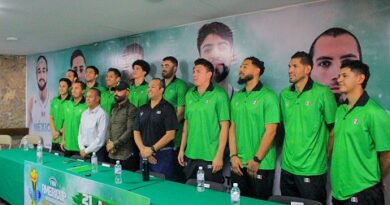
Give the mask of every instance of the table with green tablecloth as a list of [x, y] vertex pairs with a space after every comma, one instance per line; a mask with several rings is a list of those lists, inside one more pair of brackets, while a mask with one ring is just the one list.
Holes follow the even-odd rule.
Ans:
[[[123, 180], [123, 184], [115, 184], [114, 179], [113, 168], [103, 166], [99, 166], [99, 173], [93, 173], [89, 171], [74, 172], [69, 169], [80, 167], [88, 165], [89, 163], [58, 156], [48, 153], [44, 153], [43, 158], [43, 166], [90, 180], [110, 186], [129, 191], [151, 199], [151, 204], [161, 205], [170, 204], [230, 204], [230, 195], [226, 193], [209, 190], [202, 192], [197, 192], [195, 187], [170, 181], [152, 177], [146, 182], [142, 181], [142, 176], [137, 173], [127, 171], [123, 171], [122, 176]], [[24, 174], [24, 160], [36, 162], [36, 154], [35, 150], [24, 151], [21, 149], [12, 149], [10, 150], [0, 150], [0, 171], [1, 175], [0, 190], [0, 197], [12, 204], [23, 204], [24, 184], [23, 178]], [[241, 205], [250, 204], [275, 204], [273, 203], [245, 197], [241, 197]]]

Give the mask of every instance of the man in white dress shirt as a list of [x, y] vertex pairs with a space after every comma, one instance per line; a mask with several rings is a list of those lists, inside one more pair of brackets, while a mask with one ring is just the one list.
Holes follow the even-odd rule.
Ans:
[[80, 150], [80, 156], [83, 158], [89, 158], [95, 151], [99, 161], [106, 161], [107, 155], [106, 151], [104, 146], [106, 142], [106, 134], [108, 123], [108, 116], [106, 112], [102, 109], [99, 103], [100, 101], [100, 91], [95, 88], [91, 88], [86, 96], [86, 103], [89, 108], [82, 113], [80, 125], [79, 129], [78, 142]]

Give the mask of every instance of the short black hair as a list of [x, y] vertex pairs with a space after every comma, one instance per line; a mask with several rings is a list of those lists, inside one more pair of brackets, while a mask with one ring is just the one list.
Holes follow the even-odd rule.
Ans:
[[156, 77], [152, 78], [152, 80], [158, 80], [159, 82], [159, 84], [160, 88], [164, 88], [165, 90], [165, 81], [160, 78]]
[[233, 45], [233, 33], [231, 29], [225, 24], [220, 22], [211, 22], [213, 23], [206, 24], [201, 27], [198, 32], [197, 42], [197, 46], [199, 54], [200, 54], [201, 50], [201, 46], [208, 35], [213, 34], [214, 34], [221, 37], [223, 39], [227, 41], [232, 45]]
[[84, 90], [86, 89], [86, 84], [82, 81], [77, 79], [73, 84], [80, 84], [83, 91]]
[[309, 53], [312, 56], [314, 56], [314, 48], [316, 43], [320, 37], [325, 36], [337, 37], [341, 35], [348, 35], [352, 37], [355, 41], [356, 42], [360, 60], [363, 60], [362, 57], [361, 47], [359, 42], [356, 36], [349, 31], [343, 28], [337, 27], [333, 27], [328, 29], [322, 33], [315, 39], [311, 45]]
[[74, 77], [78, 79], [78, 75], [76, 71], [72, 69], [68, 69], [67, 72], [72, 72], [74, 76]]
[[95, 91], [98, 97], [101, 97], [101, 91], [98, 89], [94, 87], [93, 87], [89, 89], [89, 93], [91, 91]]
[[208, 71], [212, 73], [212, 78], [214, 73], [214, 68], [213, 64], [209, 61], [205, 59], [201, 58], [199, 58], [195, 60], [194, 63], [195, 67], [197, 65], [203, 65]]
[[72, 64], [73, 66], [73, 60], [77, 57], [81, 56], [83, 58], [84, 62], [85, 63], [86, 63], [85, 58], [82, 51], [80, 49], [76, 49], [78, 50], [73, 51], [70, 59], [70, 66], [73, 67]]
[[133, 69], [135, 65], [136, 65], [140, 66], [142, 70], [146, 72], [145, 76], [147, 76], [148, 75], [150, 71], [150, 67], [149, 63], [144, 60], [139, 59], [139, 60], [134, 61], [134, 63], [132, 65]]
[[42, 55], [38, 57], [36, 63], [37, 63], [42, 59], [45, 61], [46, 65], [46, 71], [48, 71], [48, 65], [47, 60], [45, 56]]
[[121, 72], [116, 68], [109, 68], [107, 72], [108, 73], [109, 72], [113, 72], [116, 76], [120, 78], [121, 76]]
[[91, 66], [87, 66], [86, 69], [86, 70], [89, 69], [93, 69], [96, 75], [99, 75], [99, 70], [96, 66], [90, 65]]
[[301, 63], [304, 65], [308, 65], [312, 67], [310, 68], [313, 68], [313, 63], [312, 56], [309, 54], [303, 51], [300, 51], [296, 52], [293, 56], [292, 54], [291, 59], [295, 58], [299, 58]]
[[168, 56], [164, 58], [163, 57], [163, 61], [169, 61], [173, 63], [176, 67], [178, 66], [178, 62], [176, 58], [172, 56]]
[[265, 69], [264, 64], [264, 62], [253, 56], [245, 58], [245, 60], [250, 60], [253, 65], [260, 69], [260, 76], [264, 73]]
[[361, 61], [359, 60], [348, 60], [344, 62], [343, 62], [340, 68], [340, 69], [344, 68], [348, 68], [353, 72], [359, 74], [363, 74], [365, 77], [363, 84], [362, 83], [363, 89], [365, 88], [370, 77], [370, 75], [369, 66]]
[[72, 82], [67, 78], [62, 78], [59, 80], [59, 84], [61, 82], [66, 82], [68, 86], [68, 89], [72, 84]]

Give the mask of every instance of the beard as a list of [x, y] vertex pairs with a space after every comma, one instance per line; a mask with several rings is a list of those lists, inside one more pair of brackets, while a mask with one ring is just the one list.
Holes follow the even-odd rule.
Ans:
[[[38, 87], [40, 91], [43, 91], [46, 87], [47, 82], [42, 79], [40, 79], [38, 83]], [[41, 82], [42, 81], [45, 83], [42, 85], [41, 86], [39, 82]]]
[[115, 95], [115, 97], [114, 97], [116, 102], [118, 103], [123, 102], [126, 98], [126, 96], [119, 96]]
[[169, 78], [171, 78], [174, 74], [173, 68], [172, 70], [165, 73], [166, 74], [162, 73], [162, 77], [166, 79]]
[[220, 69], [215, 68], [214, 75], [214, 80], [218, 83], [223, 81], [224, 80], [225, 80], [229, 73], [229, 68], [224, 64], [220, 64], [215, 67], [220, 66], [222, 66], [222, 71], [221, 73]]
[[254, 78], [254, 76], [252, 75], [247, 75], [242, 78], [239, 77], [238, 81], [238, 85], [239, 84], [242, 85], [240, 84], [245, 84]]

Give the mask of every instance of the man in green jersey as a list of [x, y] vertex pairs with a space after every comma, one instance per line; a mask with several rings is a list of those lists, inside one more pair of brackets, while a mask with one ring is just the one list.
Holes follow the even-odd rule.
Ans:
[[82, 81], [76, 80], [72, 86], [72, 92], [73, 100], [67, 101], [64, 105], [64, 131], [61, 145], [61, 149], [65, 152], [65, 157], [69, 157], [73, 155], [79, 155], [78, 136], [80, 122], [81, 116], [83, 111], [87, 109], [88, 107], [85, 102], [84, 94], [86, 85]]
[[193, 74], [194, 88], [189, 89], [186, 95], [186, 99], [185, 120], [183, 129], [182, 140], [178, 157], [178, 161], [184, 167], [184, 171], [187, 179], [192, 178], [196, 178], [196, 173], [200, 165], [205, 172], [205, 179], [211, 181], [222, 183], [224, 181], [221, 170], [223, 166], [223, 155], [227, 140], [229, 121], [229, 100], [226, 92], [220, 86], [212, 84], [211, 80], [213, 76], [214, 68], [210, 62], [204, 59], [197, 59], [194, 63]]
[[333, 131], [333, 127], [336, 108], [336, 102], [334, 96], [329, 88], [325, 86], [313, 81], [310, 76], [313, 64], [312, 57], [308, 54], [304, 52], [296, 52], [291, 58], [288, 67], [289, 81], [293, 85], [282, 90], [280, 96], [280, 102], [281, 110], [285, 132], [282, 154], [281, 165], [281, 179], [280, 186], [282, 195], [301, 197], [319, 201], [326, 205], [327, 157], [327, 148]]
[[105, 79], [107, 87], [107, 90], [101, 93], [100, 104], [100, 105], [103, 109], [108, 115], [109, 116], [111, 116], [111, 112], [112, 108], [115, 103], [115, 96], [114, 98], [115, 93], [115, 89], [117, 85], [118, 85], [121, 78], [121, 74], [119, 70], [115, 68], [109, 68], [106, 74]]
[[356, 60], [342, 63], [338, 81], [340, 91], [345, 94], [347, 99], [345, 103], [340, 105], [336, 113], [335, 126], [334, 130], [335, 134], [331, 168], [331, 180], [333, 201], [333, 205], [346, 204], [384, 205], [384, 196], [382, 183], [388, 175], [390, 171], [390, 117], [381, 106], [369, 97], [365, 89], [370, 76], [369, 67], [360, 61]]
[[231, 103], [231, 123], [229, 133], [230, 158], [232, 166], [232, 171], [231, 175], [233, 184], [238, 182], [242, 195], [267, 200], [272, 194], [274, 178], [276, 153], [274, 143], [277, 126], [280, 121], [280, 114], [277, 95], [270, 89], [264, 86], [260, 80], [260, 76], [264, 73], [265, 68], [264, 63], [255, 57], [248, 57], [241, 63], [238, 84], [245, 84], [245, 87], [240, 91], [234, 94]]
[[[162, 76], [164, 79], [165, 86], [165, 90], [163, 95], [164, 99], [168, 101], [169, 103], [173, 105], [176, 111], [177, 120], [179, 124], [178, 130], [175, 135], [174, 144], [174, 148], [176, 156], [175, 158], [177, 158], [180, 147], [181, 137], [184, 120], [185, 101], [185, 97], [187, 90], [187, 84], [182, 80], [176, 77], [176, 74], [178, 66], [178, 62], [176, 58], [172, 56], [168, 56], [163, 59], [161, 64]], [[185, 182], [184, 174], [183, 173], [182, 168], [175, 159], [174, 176], [176, 181], [181, 182]]]
[[138, 108], [147, 103], [148, 101], [148, 84], [145, 80], [145, 78], [148, 74], [150, 71], [150, 64], [143, 60], [137, 60], [132, 64], [134, 82], [130, 87], [130, 93], [128, 97], [130, 102]]
[[50, 150], [61, 152], [61, 150], [60, 145], [62, 141], [63, 125], [63, 117], [64, 119], [63, 107], [64, 103], [70, 100], [70, 96], [69, 92], [71, 85], [72, 84], [70, 80], [66, 78], [61, 78], [59, 81], [59, 88], [58, 86], [59, 95], [53, 98], [51, 102], [50, 111], [50, 119], [49, 117], [50, 126], [52, 137], [52, 149]]
[[94, 87], [101, 91], [99, 92], [104, 92], [106, 89], [97, 82], [97, 80], [99, 76], [99, 70], [97, 67], [93, 66], [87, 66], [87, 67], [85, 71], [85, 77], [86, 89], [84, 94], [84, 98], [88, 92], [90, 88]]

